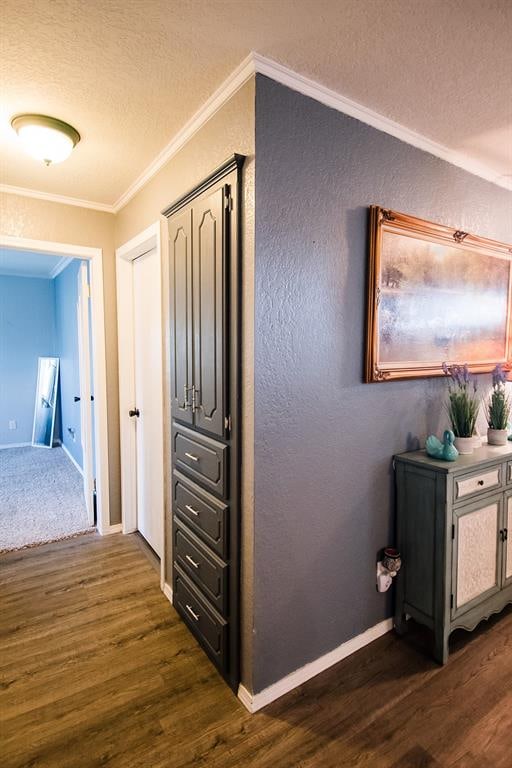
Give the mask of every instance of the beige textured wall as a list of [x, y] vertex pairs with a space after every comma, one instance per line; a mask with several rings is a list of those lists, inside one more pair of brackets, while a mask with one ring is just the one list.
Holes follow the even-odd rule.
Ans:
[[103, 269], [105, 312], [105, 331], [107, 387], [107, 405], [109, 456], [110, 507], [110, 523], [121, 522], [120, 498], [119, 433], [116, 298], [114, 247], [114, 218], [112, 214], [16, 195], [1, 193], [0, 198], [0, 231], [5, 235], [101, 248], [103, 252]]
[[[253, 574], [254, 426], [254, 343], [254, 192], [255, 118], [255, 82], [253, 78], [238, 91], [116, 216], [115, 231], [116, 248], [122, 245], [159, 218], [160, 212], [176, 199], [193, 187], [231, 155], [236, 152], [247, 156], [243, 174], [242, 356], [242, 614], [242, 683], [252, 691]], [[166, 220], [162, 219], [162, 251], [165, 379], [164, 384], [165, 424], [170, 425], [169, 402], [169, 338], [164, 336], [169, 326], [168, 319], [169, 301], [168, 297], [167, 234]], [[166, 507], [167, 511], [166, 538], [170, 543], [170, 501], [168, 493], [170, 486], [167, 479]], [[170, 467], [170, 429], [166, 428], [165, 466]], [[167, 578], [170, 582], [170, 563], [167, 557]]]

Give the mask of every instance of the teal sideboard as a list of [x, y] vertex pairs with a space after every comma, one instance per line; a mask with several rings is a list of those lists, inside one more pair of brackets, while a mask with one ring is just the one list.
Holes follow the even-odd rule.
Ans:
[[432, 459], [422, 450], [397, 455], [394, 459], [397, 493], [397, 545], [403, 556], [402, 569], [396, 580], [395, 630], [400, 634], [406, 631], [406, 614], [430, 628], [434, 635], [434, 659], [443, 664], [447, 662], [449, 634], [456, 628], [471, 630], [482, 620], [502, 610], [507, 603], [512, 603], [512, 444], [501, 447], [484, 445], [469, 456], [461, 456], [453, 463]]

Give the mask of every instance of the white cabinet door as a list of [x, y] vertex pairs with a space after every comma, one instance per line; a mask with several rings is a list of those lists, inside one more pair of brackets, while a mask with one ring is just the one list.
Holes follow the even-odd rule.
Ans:
[[486, 500], [455, 511], [455, 529], [454, 556], [455, 576], [454, 615], [462, 613], [500, 589], [500, 548], [499, 525], [501, 517], [501, 497]]

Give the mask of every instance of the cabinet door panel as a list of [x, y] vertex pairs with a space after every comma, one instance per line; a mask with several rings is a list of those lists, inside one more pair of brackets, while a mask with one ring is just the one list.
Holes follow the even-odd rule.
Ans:
[[495, 497], [456, 512], [455, 571], [455, 589], [454, 616], [462, 613], [500, 589], [500, 550], [499, 525], [501, 518], [501, 498]]
[[193, 361], [192, 344], [192, 211], [188, 210], [169, 219], [170, 301], [171, 375], [171, 416], [191, 424], [193, 419], [191, 405], [192, 365]]
[[504, 566], [504, 580], [506, 585], [507, 585], [512, 583], [512, 495], [506, 496], [505, 523], [505, 528], [507, 532], [507, 538], [505, 544], [505, 551], [504, 555], [505, 559]]
[[194, 242], [193, 261], [194, 279], [193, 283], [194, 341], [194, 382], [196, 389], [196, 403], [195, 422], [196, 426], [219, 436], [224, 436], [225, 366], [225, 320], [224, 201], [224, 190], [220, 188], [212, 194], [199, 199], [193, 206], [193, 234]]

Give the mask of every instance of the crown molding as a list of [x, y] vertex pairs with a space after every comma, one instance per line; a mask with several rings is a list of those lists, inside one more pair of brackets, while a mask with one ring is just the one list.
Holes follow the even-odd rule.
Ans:
[[512, 179], [499, 176], [494, 170], [464, 154], [434, 141], [333, 90], [326, 87], [311, 79], [297, 73], [287, 67], [254, 52], [252, 56], [255, 72], [267, 76], [273, 80], [340, 112], [355, 118], [362, 122], [397, 138], [406, 143], [429, 153], [447, 162], [506, 189], [512, 190]]
[[63, 256], [57, 263], [50, 273], [49, 278], [53, 279], [59, 275], [68, 265], [73, 259], [70, 257]]
[[256, 52], [251, 52], [208, 99], [128, 188], [112, 205], [8, 185], [0, 184], [0, 191], [114, 214], [118, 213], [244, 84], [255, 74], [261, 74], [299, 93], [388, 134], [398, 139], [507, 190], [512, 190], [512, 178], [500, 176], [492, 169], [465, 154], [440, 144], [305, 76]]
[[198, 110], [144, 171], [117, 200], [113, 206], [116, 213], [130, 201], [140, 189], [146, 185], [149, 181], [195, 134], [205, 123], [209, 121], [222, 106], [255, 74], [254, 55], [251, 52]]
[[0, 192], [38, 199], [51, 202], [85, 208], [113, 214], [115, 211], [113, 205], [92, 201], [80, 199], [68, 196], [55, 194], [37, 190], [4, 184], [0, 184]]

